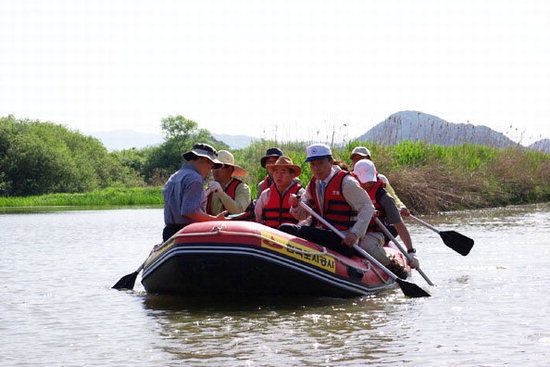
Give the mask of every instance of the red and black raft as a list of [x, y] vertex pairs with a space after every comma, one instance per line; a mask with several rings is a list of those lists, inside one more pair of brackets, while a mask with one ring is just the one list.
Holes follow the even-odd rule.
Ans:
[[[153, 249], [143, 268], [142, 283], [148, 293], [182, 295], [230, 294], [241, 295], [307, 295], [333, 297], [349, 297], [365, 295], [381, 290], [395, 287], [397, 283], [381, 270], [364, 258], [343, 256], [322, 246], [254, 222], [242, 221], [212, 221], [191, 224], [178, 232], [171, 241]], [[393, 247], [387, 247], [386, 251], [390, 254], [410, 272], [403, 254]]]

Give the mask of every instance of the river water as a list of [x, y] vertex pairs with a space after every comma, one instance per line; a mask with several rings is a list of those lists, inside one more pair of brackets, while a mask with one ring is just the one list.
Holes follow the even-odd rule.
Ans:
[[122, 292], [109, 288], [122, 276], [136, 270], [159, 239], [162, 226], [162, 209], [64, 210], [17, 213], [0, 213], [0, 346], [0, 366], [332, 366], [397, 366], [550, 366], [550, 298], [547, 293], [550, 282], [550, 206], [545, 204], [451, 213], [423, 218], [443, 230], [455, 230], [475, 239], [476, 243], [469, 256], [463, 257], [445, 246], [437, 234], [423, 227], [408, 222], [424, 271], [437, 286], [431, 287], [417, 274], [410, 280], [431, 293], [433, 297], [413, 299], [404, 297], [399, 288], [363, 298], [345, 299], [304, 298], [222, 299], [211, 298], [195, 299], [147, 296], [138, 280], [134, 292]]

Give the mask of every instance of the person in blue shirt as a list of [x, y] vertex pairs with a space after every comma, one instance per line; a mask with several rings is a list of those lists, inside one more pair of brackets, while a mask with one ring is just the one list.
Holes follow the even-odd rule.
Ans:
[[226, 212], [223, 212], [216, 216], [212, 216], [205, 213], [201, 205], [204, 194], [204, 178], [208, 175], [212, 168], [219, 168], [224, 165], [218, 159], [216, 149], [209, 144], [201, 143], [196, 143], [191, 150], [181, 155], [187, 162], [176, 172], [167, 181], [162, 191], [164, 199], [164, 216], [165, 226], [163, 230], [163, 241], [167, 240], [185, 226], [194, 222], [217, 220], [223, 220]]

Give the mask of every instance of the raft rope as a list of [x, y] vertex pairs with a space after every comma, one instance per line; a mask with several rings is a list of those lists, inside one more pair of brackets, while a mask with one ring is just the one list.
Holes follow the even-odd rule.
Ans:
[[[243, 236], [251, 237], [266, 240], [288, 249], [287, 245], [273, 239], [255, 233], [251, 233], [227, 231], [219, 227], [214, 227], [211, 232], [179, 233], [173, 236], [173, 239], [182, 237], [205, 236], [211, 236], [217, 234], [221, 234]], [[367, 268], [365, 269], [360, 268], [342, 258], [330, 253], [328, 253], [326, 247], [322, 246], [322, 252], [316, 251], [305, 251], [301, 249], [292, 248], [292, 252], [298, 252], [309, 255], [326, 255], [331, 257], [347, 266], [351, 267], [364, 273], [372, 269], [384, 283], [386, 283], [374, 267], [371, 266], [370, 262], [364, 263]], [[154, 247], [152, 252], [156, 252], [168, 245], [169, 245], [174, 241], [170, 241]]]

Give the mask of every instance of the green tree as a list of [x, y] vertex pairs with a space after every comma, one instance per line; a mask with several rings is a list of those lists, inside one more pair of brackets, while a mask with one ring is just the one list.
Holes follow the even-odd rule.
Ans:
[[169, 116], [161, 120], [161, 126], [166, 141], [159, 146], [151, 148], [149, 152], [148, 158], [144, 165], [143, 171], [145, 180], [149, 183], [154, 184], [160, 184], [166, 180], [169, 175], [180, 168], [183, 161], [182, 154], [191, 149], [194, 143], [199, 142], [206, 142], [218, 148], [225, 148], [226, 146], [215, 141], [208, 130], [199, 128], [196, 122], [187, 119], [181, 115]]

